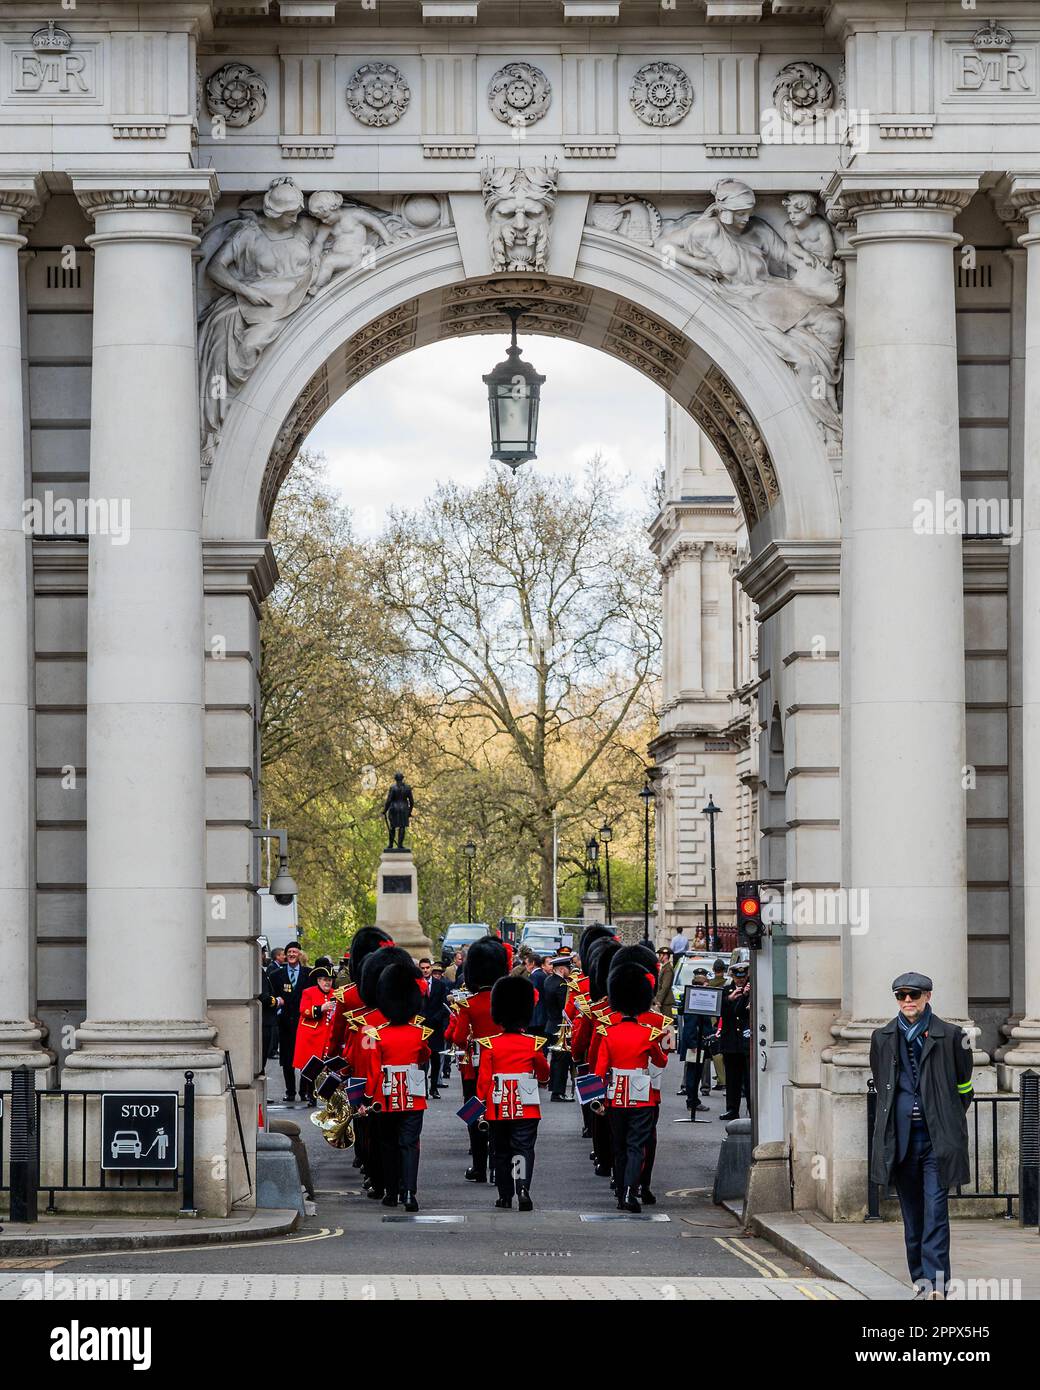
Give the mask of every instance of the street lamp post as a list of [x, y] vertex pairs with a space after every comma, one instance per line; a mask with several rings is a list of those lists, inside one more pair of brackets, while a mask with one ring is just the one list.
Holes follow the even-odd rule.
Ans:
[[599, 892], [601, 888], [601, 882], [598, 864], [598, 843], [595, 837], [590, 835], [585, 847], [586, 851], [586, 892]]
[[712, 896], [712, 922], [713, 950], [717, 952], [719, 948], [718, 939], [716, 862], [715, 817], [721, 813], [721, 808], [715, 805], [709, 792], [709, 802], [703, 809], [703, 813], [709, 818], [711, 888]]
[[468, 841], [463, 847], [463, 852], [466, 858], [467, 866], [467, 889], [468, 911], [467, 920], [469, 924], [473, 922], [472, 868], [476, 852], [476, 846], [472, 841]]
[[655, 796], [648, 775], [645, 784], [639, 795], [644, 803], [644, 928], [643, 941], [649, 943], [649, 843], [650, 805]]
[[606, 918], [607, 924], [612, 924], [612, 907], [609, 847], [612, 837], [612, 829], [606, 821], [599, 831], [599, 837], [604, 847], [606, 879]]

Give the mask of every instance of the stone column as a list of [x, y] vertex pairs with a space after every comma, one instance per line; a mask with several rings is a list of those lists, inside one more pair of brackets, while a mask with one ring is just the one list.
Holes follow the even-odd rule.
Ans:
[[29, 487], [25, 442], [21, 285], [19, 250], [27, 243], [20, 224], [34, 220], [41, 210], [40, 180], [27, 177], [5, 177], [0, 184], [0, 578], [3, 594], [0, 610], [0, 742], [4, 759], [0, 794], [0, 1086], [9, 1086], [9, 1069], [24, 1064], [37, 1069], [49, 1068], [54, 1058], [41, 1047], [42, 1029], [32, 1017], [36, 1005], [31, 990], [34, 934], [31, 921], [30, 842], [32, 827], [32, 776], [29, 607], [31, 560], [24, 509]]
[[1001, 1083], [1016, 1088], [1021, 1069], [1040, 1066], [1040, 179], [1017, 179], [1012, 182], [1010, 204], [1027, 223], [1027, 231], [1018, 241], [1026, 251], [1025, 351], [1023, 388], [1023, 461], [1021, 569], [1022, 575], [1021, 624], [1021, 675], [1022, 687], [1021, 738], [1024, 923], [1024, 939], [1022, 1015], [1007, 1030], [1011, 1045], [1002, 1051]]
[[203, 591], [199, 425], [192, 253], [198, 241], [195, 231], [212, 209], [216, 178], [210, 171], [172, 174], [76, 177], [74, 191], [96, 230], [88, 240], [95, 254], [90, 495], [126, 508], [130, 541], [122, 545], [101, 534], [90, 540], [88, 590], [87, 750], [87, 1011], [62, 1082], [71, 1089], [97, 1084], [180, 1086], [183, 1069], [199, 1071], [200, 1095], [223, 1093], [213, 1027], [206, 1017], [203, 694]]
[[[856, 225], [851, 241], [857, 252], [856, 355], [851, 461], [842, 573], [843, 601], [849, 605], [847, 715], [852, 831], [845, 883], [869, 909], [869, 919], [850, 934], [851, 1018], [841, 1033], [859, 1051], [876, 1025], [892, 1016], [891, 979], [906, 968], [933, 976], [937, 1011], [951, 1020], [967, 1020], [967, 945], [964, 626], [961, 539], [959, 534], [923, 534], [915, 519], [961, 496], [953, 249], [961, 241], [952, 224], [977, 187], [974, 180], [950, 179], [926, 188], [893, 188], [847, 178], [839, 198]], [[834, 1054], [836, 1064], [863, 1065], [863, 1057]]]

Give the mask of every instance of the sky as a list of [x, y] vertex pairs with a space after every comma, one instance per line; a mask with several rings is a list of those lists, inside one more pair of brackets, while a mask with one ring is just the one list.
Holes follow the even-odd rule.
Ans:
[[[486, 476], [491, 448], [487, 390], [480, 378], [503, 358], [509, 337], [503, 335], [454, 338], [404, 354], [359, 382], [323, 415], [303, 447], [326, 455], [329, 481], [353, 512], [355, 535], [364, 540], [379, 534], [389, 507], [415, 507], [443, 480], [473, 486]], [[625, 499], [638, 515], [648, 510], [645, 499], [651, 480], [664, 461], [665, 393], [634, 369], [598, 351], [560, 339], [520, 334], [524, 354], [547, 379], [541, 391], [538, 460], [521, 466], [549, 474], [578, 473], [598, 450], [616, 475], [631, 475]]]

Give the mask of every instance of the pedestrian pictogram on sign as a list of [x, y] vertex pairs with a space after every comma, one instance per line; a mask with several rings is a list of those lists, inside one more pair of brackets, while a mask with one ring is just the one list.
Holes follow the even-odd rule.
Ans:
[[103, 1170], [172, 1171], [177, 1169], [177, 1093], [141, 1093], [117, 1092], [102, 1094], [101, 1165]]

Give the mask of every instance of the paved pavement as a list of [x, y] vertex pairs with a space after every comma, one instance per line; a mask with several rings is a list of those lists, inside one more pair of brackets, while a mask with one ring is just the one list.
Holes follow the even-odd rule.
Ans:
[[[761, 1238], [743, 1236], [736, 1218], [709, 1200], [717, 1150], [723, 1134], [721, 1093], [710, 1097], [711, 1124], [673, 1123], [685, 1115], [673, 1062], [667, 1075], [654, 1187], [660, 1202], [638, 1217], [618, 1213], [607, 1179], [594, 1177], [576, 1104], [545, 1104], [532, 1189], [536, 1210], [530, 1214], [494, 1209], [495, 1188], [466, 1182], [466, 1129], [454, 1114], [462, 1100], [457, 1076], [427, 1114], [423, 1137], [418, 1218], [365, 1199], [350, 1153], [332, 1150], [309, 1120], [311, 1110], [271, 1108], [271, 1115], [298, 1120], [310, 1152], [317, 1195], [317, 1216], [305, 1218], [292, 1236], [194, 1249], [86, 1255], [39, 1261], [32, 1271], [0, 1271], [0, 1298], [35, 1296], [18, 1292], [22, 1282], [47, 1276], [84, 1281], [108, 1276], [120, 1297], [191, 1298], [341, 1297], [346, 1298], [686, 1298], [827, 1300], [860, 1296], [840, 1281], [823, 1279]], [[271, 1067], [269, 1095], [281, 1094], [280, 1074]]]

